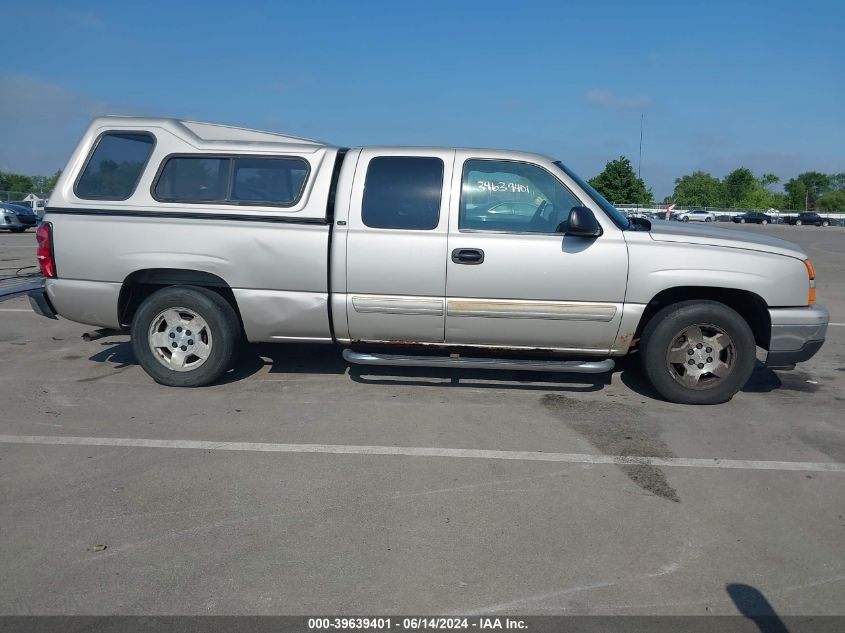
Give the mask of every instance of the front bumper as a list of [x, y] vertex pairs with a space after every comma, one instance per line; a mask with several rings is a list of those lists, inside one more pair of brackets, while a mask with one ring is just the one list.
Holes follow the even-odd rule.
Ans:
[[28, 295], [29, 301], [33, 311], [41, 316], [52, 319], [57, 319], [57, 314], [48, 297], [45, 288], [43, 287], [29, 292]]
[[825, 339], [829, 318], [828, 310], [819, 304], [800, 308], [777, 308], [769, 310], [772, 327], [769, 350], [766, 362], [766, 367], [782, 369], [793, 369], [796, 363], [803, 362], [813, 357], [823, 345]]

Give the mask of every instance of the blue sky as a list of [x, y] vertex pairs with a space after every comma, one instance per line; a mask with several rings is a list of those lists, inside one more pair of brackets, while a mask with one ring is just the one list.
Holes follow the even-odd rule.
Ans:
[[588, 178], [601, 171], [606, 161], [623, 154], [637, 162], [640, 114], [645, 115], [642, 176], [660, 199], [671, 192], [675, 177], [699, 168], [721, 177], [738, 165], [787, 178], [803, 171], [845, 172], [845, 1], [824, 1], [584, 2], [364, 2], [216, 2], [138, 2], [14, 3], [4, 0], [3, 61], [0, 65], [0, 170], [46, 175], [61, 167], [90, 118], [104, 113], [176, 116], [287, 132], [343, 145], [410, 144], [500, 147], [537, 151], [558, 157]]

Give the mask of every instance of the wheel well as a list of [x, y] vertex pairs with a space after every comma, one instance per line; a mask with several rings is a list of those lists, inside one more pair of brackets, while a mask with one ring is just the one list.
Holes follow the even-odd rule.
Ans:
[[730, 307], [746, 320], [754, 335], [756, 344], [765, 349], [769, 347], [771, 331], [771, 322], [766, 302], [760, 296], [748, 291], [726, 288], [689, 286], [691, 287], [677, 287], [664, 290], [657, 294], [648, 304], [641, 318], [635, 336], [635, 340], [640, 338], [642, 331], [651, 318], [660, 310], [669, 305], [683, 301], [694, 300], [708, 300], [720, 302]]
[[190, 285], [203, 287], [215, 292], [225, 299], [232, 307], [241, 320], [240, 314], [236, 300], [230, 286], [219, 276], [202, 271], [179, 269], [156, 268], [136, 271], [132, 273], [124, 280], [119, 297], [118, 308], [118, 314], [121, 325], [126, 326], [130, 325], [137, 309], [146, 298], [155, 292], [167, 286], [180, 285]]

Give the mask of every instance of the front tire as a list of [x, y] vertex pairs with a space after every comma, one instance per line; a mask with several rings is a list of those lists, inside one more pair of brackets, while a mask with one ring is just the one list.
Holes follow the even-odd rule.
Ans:
[[743, 218], [739, 220], [739, 223], [744, 224], [746, 223], [746, 220]]
[[754, 336], [748, 324], [736, 311], [721, 303], [713, 301], [685, 301], [662, 308], [646, 325], [641, 340], [641, 361], [643, 370], [650, 383], [661, 396], [672, 402], [684, 404], [717, 404], [729, 401], [744, 385], [750, 377], [756, 362], [756, 346]]
[[796, 220], [795, 223], [796, 226], [801, 226], [803, 224], [801, 220]]
[[767, 225], [769, 224], [768, 220], [762, 220], [761, 224], [763, 225]]
[[705, 220], [705, 222], [712, 222], [712, 219], [710, 217], [706, 217]]
[[222, 296], [208, 289], [194, 286], [171, 286], [158, 291], [146, 298], [135, 313], [131, 328], [132, 347], [137, 360], [146, 372], [158, 383], [169, 386], [188, 387], [205, 386], [215, 381], [230, 367], [241, 337], [240, 325], [236, 312]]
[[687, 217], [682, 217], [681, 220], [683, 222], [689, 222], [689, 218]]

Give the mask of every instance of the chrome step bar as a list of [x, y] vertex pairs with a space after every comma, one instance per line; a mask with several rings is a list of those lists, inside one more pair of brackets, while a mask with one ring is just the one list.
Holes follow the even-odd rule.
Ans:
[[344, 348], [342, 355], [346, 361], [356, 364], [384, 366], [427, 367], [485, 369], [549, 372], [594, 373], [605, 373], [613, 370], [614, 362], [611, 358], [593, 361], [534, 360], [491, 358], [428, 356], [415, 356], [358, 352]]

